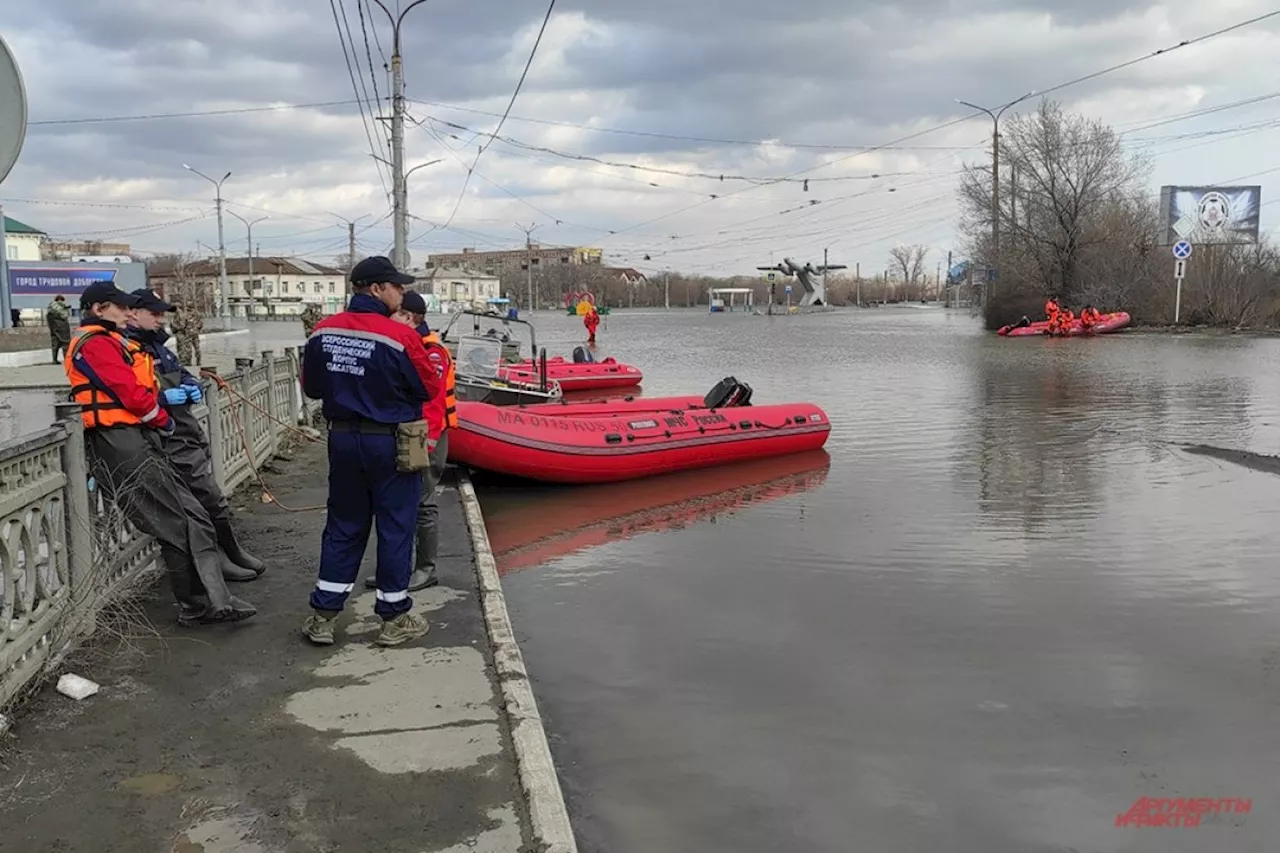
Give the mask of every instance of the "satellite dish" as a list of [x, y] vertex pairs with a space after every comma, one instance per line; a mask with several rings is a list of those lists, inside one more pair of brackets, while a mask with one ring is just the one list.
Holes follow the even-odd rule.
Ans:
[[24, 84], [15, 58], [1, 35], [0, 37], [0, 183], [6, 178], [17, 160], [23, 146], [27, 127], [27, 104]]

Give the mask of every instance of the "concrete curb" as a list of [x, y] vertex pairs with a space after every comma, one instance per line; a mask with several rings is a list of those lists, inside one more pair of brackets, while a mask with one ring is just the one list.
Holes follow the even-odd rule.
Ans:
[[578, 849], [544, 728], [512, 626], [480, 506], [472, 483], [464, 470], [458, 469], [458, 487], [475, 554], [475, 559], [484, 616], [515, 749], [518, 778], [528, 806], [534, 843], [544, 845], [545, 853], [577, 853]]
[[[43, 349], [0, 353], [0, 367], [21, 367], [46, 365], [51, 363], [49, 347], [41, 348]], [[245, 329], [232, 329], [234, 330], [209, 332], [198, 336], [202, 344], [218, 336], [227, 336], [249, 334], [251, 330]], [[175, 348], [176, 344], [169, 343], [171, 349]]]

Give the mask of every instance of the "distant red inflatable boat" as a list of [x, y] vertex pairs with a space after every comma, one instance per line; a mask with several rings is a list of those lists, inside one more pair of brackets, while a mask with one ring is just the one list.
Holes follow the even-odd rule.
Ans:
[[575, 411], [578, 407], [543, 406], [516, 408], [461, 402], [457, 405], [459, 424], [450, 437], [449, 460], [483, 470], [548, 482], [567, 483], [615, 482], [683, 470], [715, 466], [743, 460], [780, 456], [821, 448], [830, 434], [830, 424], [823, 409], [809, 403], [766, 405], [734, 405], [722, 408], [706, 408], [698, 398], [692, 398], [698, 405], [677, 409], [630, 410], [611, 413]]
[[[1067, 329], [1064, 336], [1082, 336], [1112, 333], [1127, 327], [1131, 321], [1130, 313], [1121, 311], [1104, 314], [1101, 321], [1087, 331], [1077, 317]], [[997, 331], [997, 335], [1009, 337], [1043, 336], [1047, 333], [1049, 324], [1047, 320], [1032, 323], [1026, 326], [1007, 325]]]
[[[636, 367], [622, 363], [611, 357], [597, 362], [576, 362], [557, 356], [546, 360], [547, 380], [557, 382], [565, 393], [634, 386], [643, 380], [643, 373]], [[501, 367], [499, 376], [506, 379], [527, 382], [538, 382], [540, 377], [540, 365], [532, 359]]]

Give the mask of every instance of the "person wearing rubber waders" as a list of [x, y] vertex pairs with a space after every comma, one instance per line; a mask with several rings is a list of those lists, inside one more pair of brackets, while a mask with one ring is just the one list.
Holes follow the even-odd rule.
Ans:
[[256, 608], [230, 593], [222, 575], [222, 561], [213, 524], [205, 510], [176, 471], [164, 449], [164, 441], [174, 435], [175, 423], [164, 405], [152, 357], [123, 333], [131, 311], [140, 307], [140, 298], [125, 293], [106, 281], [91, 284], [81, 296], [82, 323], [65, 356], [64, 369], [69, 380], [71, 399], [80, 406], [90, 471], [98, 487], [134, 525], [157, 540], [179, 610], [178, 621], [183, 625], [235, 622], [255, 616]]
[[600, 323], [600, 318], [598, 313], [593, 307], [584, 317], [584, 324], [588, 333], [588, 343], [596, 343], [596, 331]]
[[197, 379], [187, 371], [167, 343], [170, 337], [164, 327], [166, 315], [175, 311], [175, 307], [147, 288], [131, 292], [139, 301], [139, 307], [131, 310], [126, 336], [151, 357], [160, 393], [160, 401], [174, 423], [174, 434], [163, 439], [164, 451], [185, 484], [205, 509], [214, 527], [218, 544], [226, 558], [222, 567], [223, 576], [227, 581], [244, 582], [256, 580], [266, 569], [265, 564], [242, 547], [235, 533], [230, 505], [214, 475], [211, 450], [205, 433], [192, 407], [203, 400], [204, 391]]
[[[447, 461], [450, 430], [457, 427], [456, 398], [456, 370], [452, 356], [426, 322], [426, 303], [420, 294], [406, 290], [401, 308], [393, 318], [411, 327], [420, 336], [428, 358], [444, 384], [442, 392], [424, 405], [424, 418], [428, 421], [431, 464], [424, 472], [422, 497], [418, 505], [413, 569], [408, 588], [412, 592], [439, 585], [436, 564], [439, 542], [437, 493]], [[374, 588], [377, 578], [367, 578], [364, 584], [368, 588]]]

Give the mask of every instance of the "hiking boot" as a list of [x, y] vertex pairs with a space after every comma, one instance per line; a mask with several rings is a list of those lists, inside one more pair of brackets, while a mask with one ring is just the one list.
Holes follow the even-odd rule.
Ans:
[[337, 614], [318, 611], [314, 611], [302, 625], [302, 632], [305, 638], [317, 645], [333, 645], [335, 641], [335, 627]]
[[378, 645], [387, 647], [400, 645], [428, 634], [429, 624], [426, 619], [418, 616], [410, 611], [406, 611], [391, 619], [384, 620], [382, 628], [375, 641]]

